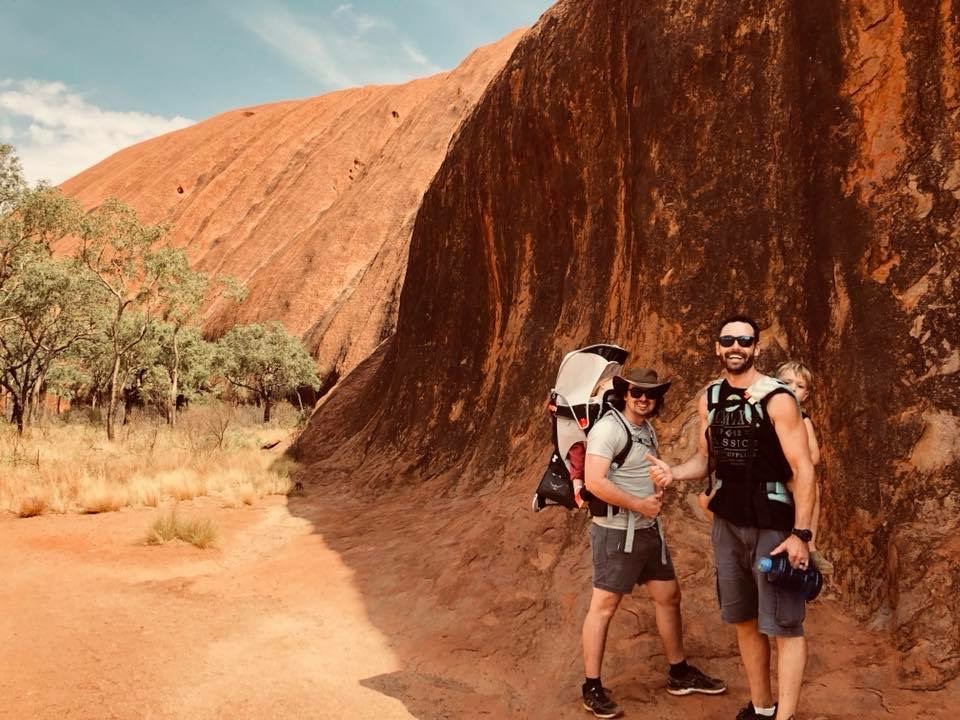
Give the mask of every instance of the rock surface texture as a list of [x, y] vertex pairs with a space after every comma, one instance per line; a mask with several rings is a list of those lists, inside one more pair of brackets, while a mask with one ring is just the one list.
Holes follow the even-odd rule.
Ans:
[[393, 331], [413, 221], [425, 190], [444, 157], [452, 135], [496, 72], [503, 66], [523, 31], [474, 52], [455, 70], [401, 85], [350, 89], [312, 98], [230, 111], [193, 126], [125, 149], [61, 185], [63, 190], [89, 208], [114, 195], [136, 208], [144, 221], [169, 223], [174, 244], [187, 248], [196, 269], [233, 275], [249, 287], [249, 297], [239, 310], [225, 303], [207, 308], [206, 329], [216, 334], [234, 323], [281, 319], [288, 329], [303, 336], [323, 372], [343, 375]]
[[[682, 460], [696, 444], [693, 405], [699, 388], [719, 373], [712, 346], [718, 320], [734, 311], [752, 312], [763, 325], [761, 366], [769, 371], [788, 356], [806, 360], [818, 375], [811, 411], [824, 445], [822, 544], [838, 568], [833, 587], [861, 620], [889, 634], [900, 653], [899, 684], [914, 688], [940, 688], [960, 671], [960, 328], [960, 0], [611, 0], [559, 2], [525, 37], [458, 133], [416, 216], [395, 335], [347, 379], [314, 418], [295, 450], [328, 482], [347, 476], [371, 498], [414, 483], [435, 489], [432, 510], [442, 514], [448, 496], [476, 495], [481, 512], [461, 526], [438, 518], [438, 537], [460, 536], [463, 562], [420, 580], [425, 603], [453, 603], [453, 595], [501, 591], [472, 627], [498, 662], [535, 663], [544, 675], [577, 677], [578, 624], [586, 590], [582, 524], [559, 515], [519, 513], [542, 467], [548, 435], [543, 401], [562, 353], [591, 341], [616, 341], [633, 351], [633, 360], [675, 378], [659, 428], [667, 458]], [[694, 519], [674, 500], [667, 533], [680, 537]], [[523, 631], [530, 622], [548, 630], [553, 622], [566, 623], [558, 633]]]

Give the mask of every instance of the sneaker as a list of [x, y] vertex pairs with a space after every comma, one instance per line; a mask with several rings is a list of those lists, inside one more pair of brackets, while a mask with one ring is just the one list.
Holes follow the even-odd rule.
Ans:
[[584, 687], [582, 691], [583, 699], [583, 708], [592, 712], [597, 718], [614, 718], [620, 716], [623, 711], [610, 697], [606, 688], [588, 688]]
[[695, 693], [701, 693], [713, 695], [725, 692], [727, 686], [721, 680], [709, 677], [692, 665], [688, 665], [688, 672], [683, 676], [678, 678], [668, 675], [667, 686], [667, 693], [680, 696]]
[[775, 711], [773, 716], [765, 716], [757, 714], [751, 700], [748, 705], [740, 710], [736, 716], [736, 720], [772, 720], [776, 715], [777, 702], [774, 705]]

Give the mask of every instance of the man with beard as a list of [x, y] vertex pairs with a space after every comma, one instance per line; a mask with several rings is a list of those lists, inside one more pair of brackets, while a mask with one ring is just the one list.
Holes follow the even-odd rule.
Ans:
[[657, 441], [650, 419], [661, 411], [670, 381], [660, 382], [655, 370], [634, 368], [614, 378], [615, 406], [598, 421], [588, 436], [585, 465], [586, 491], [610, 505], [608, 513], [594, 516], [590, 531], [593, 565], [593, 589], [590, 606], [582, 630], [585, 681], [582, 687], [583, 706], [600, 718], [615, 718], [623, 712], [603, 686], [600, 675], [609, 625], [623, 597], [637, 585], [645, 586], [654, 603], [656, 621], [668, 665], [667, 692], [677, 696], [695, 693], [720, 694], [727, 688], [722, 681], [709, 677], [687, 662], [683, 644], [679, 586], [657, 517], [661, 511], [663, 490], [651, 482], [650, 469], [657, 464], [669, 467], [656, 457]]
[[[807, 434], [796, 398], [780, 383], [760, 373], [754, 366], [758, 353], [759, 327], [752, 318], [738, 314], [721, 322], [714, 351], [723, 364], [723, 380], [711, 384], [699, 399], [700, 434], [698, 452], [686, 462], [671, 468], [657, 465], [650, 473], [657, 485], [706, 477], [711, 466], [715, 472], [717, 488], [708, 508], [714, 513], [712, 534], [722, 621], [735, 626], [740, 653], [751, 691], [751, 701], [736, 716], [738, 720], [775, 717], [784, 720], [795, 717], [808, 652], [802, 626], [806, 608], [802, 596], [769, 583], [756, 568], [759, 557], [786, 552], [793, 568], [807, 568], [810, 525], [816, 490]], [[774, 704], [770, 675], [770, 637], [777, 638], [779, 698]], [[792, 478], [793, 494], [785, 485]]]

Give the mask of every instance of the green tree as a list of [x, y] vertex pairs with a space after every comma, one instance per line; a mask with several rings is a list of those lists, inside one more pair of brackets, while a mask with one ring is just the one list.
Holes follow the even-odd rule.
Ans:
[[122, 386], [120, 374], [125, 358], [145, 340], [153, 320], [167, 304], [170, 293], [176, 290], [175, 278], [180, 264], [177, 250], [158, 246], [166, 233], [163, 226], [142, 224], [133, 209], [116, 199], [110, 199], [83, 220], [77, 257], [89, 269], [108, 298], [109, 318], [105, 326], [106, 346], [111, 365], [106, 420], [108, 439], [115, 440], [115, 416], [118, 393]]
[[12, 419], [21, 433], [33, 416], [46, 375], [55, 361], [66, 354], [79, 342], [92, 337], [97, 331], [97, 309], [100, 304], [100, 296], [90, 278], [73, 260], [39, 257], [20, 268], [13, 284], [4, 298], [4, 307], [7, 314], [0, 336], [0, 365], [3, 369], [2, 383], [13, 399]]
[[0, 325], [11, 319], [11, 312], [4, 312], [4, 307], [9, 296], [17, 291], [17, 284], [22, 281], [21, 271], [34, 263], [51, 257], [54, 242], [77, 231], [83, 211], [76, 202], [64, 196], [55, 188], [41, 186], [20, 192], [10, 198], [6, 205], [9, 209], [0, 215]]
[[[159, 314], [167, 329], [162, 333], [161, 342], [165, 350], [161, 360], [169, 376], [168, 394], [164, 410], [167, 422], [173, 426], [176, 422], [177, 400], [181, 393], [181, 338], [186, 328], [197, 322], [201, 308], [213, 283], [217, 289], [220, 296], [238, 303], [244, 299], [245, 291], [235, 279], [229, 276], [219, 276], [212, 284], [207, 275], [192, 271], [183, 251], [167, 249], [162, 256], [167, 268], [161, 293], [163, 300]], [[191, 339], [194, 356], [189, 361], [195, 364], [200, 357], [195, 353], [203, 346], [198, 345], [195, 337]]]
[[21, 432], [29, 422], [38, 401], [45, 377], [55, 362], [95, 331], [97, 303], [90, 276], [69, 259], [53, 258], [51, 248], [53, 242], [77, 231], [82, 213], [81, 207], [54, 188], [43, 186], [27, 188], [15, 154], [9, 145], [0, 145], [0, 383], [10, 394], [12, 401], [11, 419]]
[[164, 365], [168, 371], [170, 381], [165, 406], [165, 414], [168, 424], [174, 425], [176, 421], [176, 406], [177, 398], [180, 393], [180, 375], [181, 365], [180, 342], [181, 332], [187, 324], [195, 320], [207, 292], [209, 278], [204, 274], [191, 271], [186, 256], [182, 252], [170, 250], [166, 254], [165, 260], [168, 268], [162, 290], [165, 298], [160, 314], [169, 332], [164, 332], [164, 340], [170, 351], [167, 355]]
[[177, 400], [181, 397], [190, 402], [210, 389], [210, 378], [214, 374], [215, 346], [204, 339], [199, 328], [188, 325], [179, 327], [169, 323], [160, 323], [157, 327], [157, 353], [150, 370], [144, 377], [143, 389], [151, 401], [162, 409], [171, 424], [170, 415], [176, 412]]
[[319, 387], [320, 381], [317, 375], [314, 362], [300, 339], [292, 335], [277, 321], [264, 325], [256, 324], [234, 326], [219, 342], [221, 371], [228, 381], [237, 387], [248, 390], [264, 408], [263, 422], [269, 422], [273, 403], [302, 386]]
[[59, 414], [61, 399], [66, 399], [72, 403], [91, 385], [91, 375], [78, 360], [77, 347], [83, 343], [78, 343], [75, 347], [53, 362], [44, 379], [44, 384], [47, 392], [56, 396], [58, 405], [57, 410]]
[[11, 145], [0, 143], [0, 215], [10, 212], [16, 205], [20, 196], [27, 190], [27, 184], [23, 174], [19, 159]]

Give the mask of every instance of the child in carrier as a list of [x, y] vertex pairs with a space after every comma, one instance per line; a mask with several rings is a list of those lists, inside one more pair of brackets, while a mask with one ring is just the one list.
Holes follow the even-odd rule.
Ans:
[[532, 508], [536, 513], [546, 507], [560, 505], [569, 509], [583, 508], [587, 503], [582, 494], [584, 490], [584, 471], [587, 435], [595, 422], [607, 409], [607, 392], [612, 386], [612, 378], [621, 369], [629, 354], [626, 350], [614, 344], [601, 343], [589, 346], [567, 353], [562, 360], [555, 384], [551, 390], [546, 406], [551, 418], [553, 449], [548, 466], [533, 497]]
[[[813, 378], [812, 373], [808, 367], [799, 361], [789, 361], [780, 365], [776, 371], [776, 377], [790, 387], [801, 406], [812, 391], [813, 385]], [[833, 572], [833, 565], [816, 549], [817, 533], [820, 508], [820, 489], [818, 484], [816, 499], [811, 520], [810, 528], [813, 533], [813, 538], [809, 544], [810, 556], [817, 568], [823, 573], [828, 574]], [[819, 464], [821, 455], [816, 433], [813, 424], [806, 412], [801, 410], [802, 416], [807, 433], [811, 459], [815, 467]], [[788, 483], [788, 488], [792, 489], [792, 483]]]
[[[584, 486], [584, 472], [586, 448], [586, 442], [580, 441], [572, 445], [567, 453], [566, 458], [569, 470], [570, 478], [573, 484], [574, 496], [574, 500], [578, 508], [584, 507], [585, 503], [581, 496], [581, 492]], [[557, 406], [548, 400], [548, 411], [552, 416], [556, 414]]]

